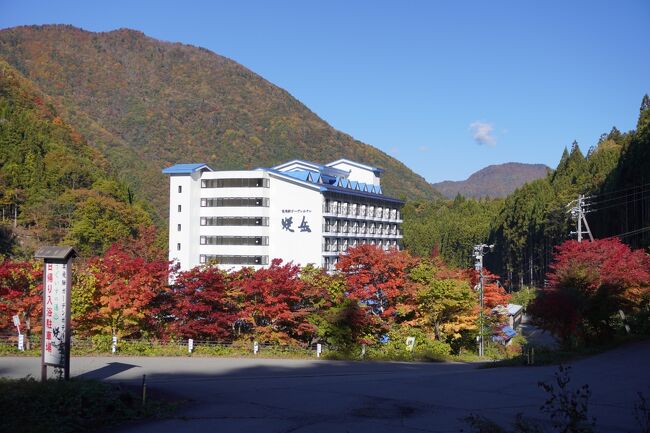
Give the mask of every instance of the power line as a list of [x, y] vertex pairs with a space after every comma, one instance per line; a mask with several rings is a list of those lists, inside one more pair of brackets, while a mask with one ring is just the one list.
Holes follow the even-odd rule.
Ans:
[[611, 236], [602, 239], [610, 239], [618, 237], [619, 238], [635, 235], [650, 230], [650, 226], [639, 229], [638, 229], [620, 234]]
[[633, 200], [629, 200], [618, 203], [611, 204], [607, 206], [602, 207], [598, 207], [595, 209], [589, 209], [586, 211], [587, 213], [600, 211], [603, 210], [625, 205], [637, 202], [646, 198], [642, 197], [639, 197]]
[[587, 200], [589, 200], [589, 205], [597, 205], [613, 201], [626, 199], [628, 197], [633, 197], [641, 195], [642, 197], [645, 193], [645, 191], [637, 191], [622, 195], [621, 195], [605, 199], [592, 201], [588, 197]]
[[622, 192], [625, 192], [629, 190], [641, 188], [650, 187], [650, 183], [645, 183], [647, 184], [636, 185], [625, 188], [618, 190], [610, 191], [599, 193], [592, 194], [585, 198], [590, 199], [596, 197], [615, 194]]

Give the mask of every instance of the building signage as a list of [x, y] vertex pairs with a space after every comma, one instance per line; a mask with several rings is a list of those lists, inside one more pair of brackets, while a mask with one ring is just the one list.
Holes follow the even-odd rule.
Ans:
[[36, 258], [44, 259], [43, 288], [43, 303], [41, 353], [41, 381], [47, 381], [47, 366], [62, 368], [65, 380], [69, 380], [70, 364], [70, 305], [72, 272], [72, 259], [77, 255], [72, 247], [63, 247], [50, 246], [40, 248], [35, 254]]
[[46, 262], [44, 266], [45, 268], [44, 279], [44, 314], [45, 320], [44, 325], [44, 363], [53, 366], [63, 367], [65, 364], [65, 348], [66, 336], [69, 331], [67, 327], [69, 314], [68, 271], [68, 263], [58, 263]]
[[[281, 220], [282, 229], [290, 232], [294, 232], [296, 231], [292, 228], [294, 223], [293, 217], [286, 217]], [[300, 223], [297, 227], [299, 230], [299, 232], [311, 232], [311, 227], [310, 229], [309, 223], [305, 216], [302, 216], [302, 219]]]

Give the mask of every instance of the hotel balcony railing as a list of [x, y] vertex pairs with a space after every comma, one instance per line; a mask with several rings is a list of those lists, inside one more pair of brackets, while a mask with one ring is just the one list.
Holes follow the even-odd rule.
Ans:
[[385, 220], [401, 221], [401, 216], [399, 212], [395, 212], [384, 210], [381, 211], [368, 209], [356, 209], [347, 207], [333, 206], [329, 206], [323, 205], [323, 212], [328, 215], [342, 217], [365, 218], [369, 218]]
[[382, 229], [375, 228], [353, 227], [339, 227], [323, 224], [322, 228], [323, 232], [331, 236], [352, 237], [388, 238], [393, 239], [402, 236], [402, 230]]

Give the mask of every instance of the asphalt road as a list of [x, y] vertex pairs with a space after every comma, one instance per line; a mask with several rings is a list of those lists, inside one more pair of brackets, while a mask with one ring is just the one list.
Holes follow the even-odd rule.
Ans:
[[[172, 419], [128, 425], [118, 432], [221, 432], [449, 432], [470, 431], [462, 419], [471, 413], [484, 415], [496, 421], [508, 424], [519, 411], [542, 420], [539, 409], [546, 397], [537, 382], [551, 380], [557, 367], [529, 367], [478, 369], [476, 365], [453, 363], [392, 363], [210, 358], [88, 357], [72, 359], [72, 375], [97, 378], [134, 385], [146, 374], [149, 389], [168, 394], [187, 401]], [[633, 407], [640, 390], [650, 397], [650, 341], [645, 341], [572, 363], [571, 386], [589, 385], [592, 392], [591, 414], [596, 417], [600, 432], [640, 432], [633, 414]], [[38, 376], [38, 358], [0, 358], [0, 375], [11, 377]]]

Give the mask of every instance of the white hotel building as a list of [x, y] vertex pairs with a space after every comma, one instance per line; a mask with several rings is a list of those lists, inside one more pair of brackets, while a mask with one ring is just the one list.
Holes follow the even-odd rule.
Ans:
[[170, 176], [169, 258], [178, 262], [182, 271], [201, 264], [215, 262], [221, 267], [227, 269], [247, 266], [260, 267], [267, 265], [276, 258], [302, 265], [311, 263], [332, 271], [338, 259], [338, 255], [359, 244], [374, 244], [386, 249], [401, 247], [401, 209], [403, 201], [383, 195], [379, 179], [384, 170], [344, 159], [324, 165], [295, 160], [274, 167], [243, 171], [213, 171], [207, 164], [177, 164], [162, 171]]

